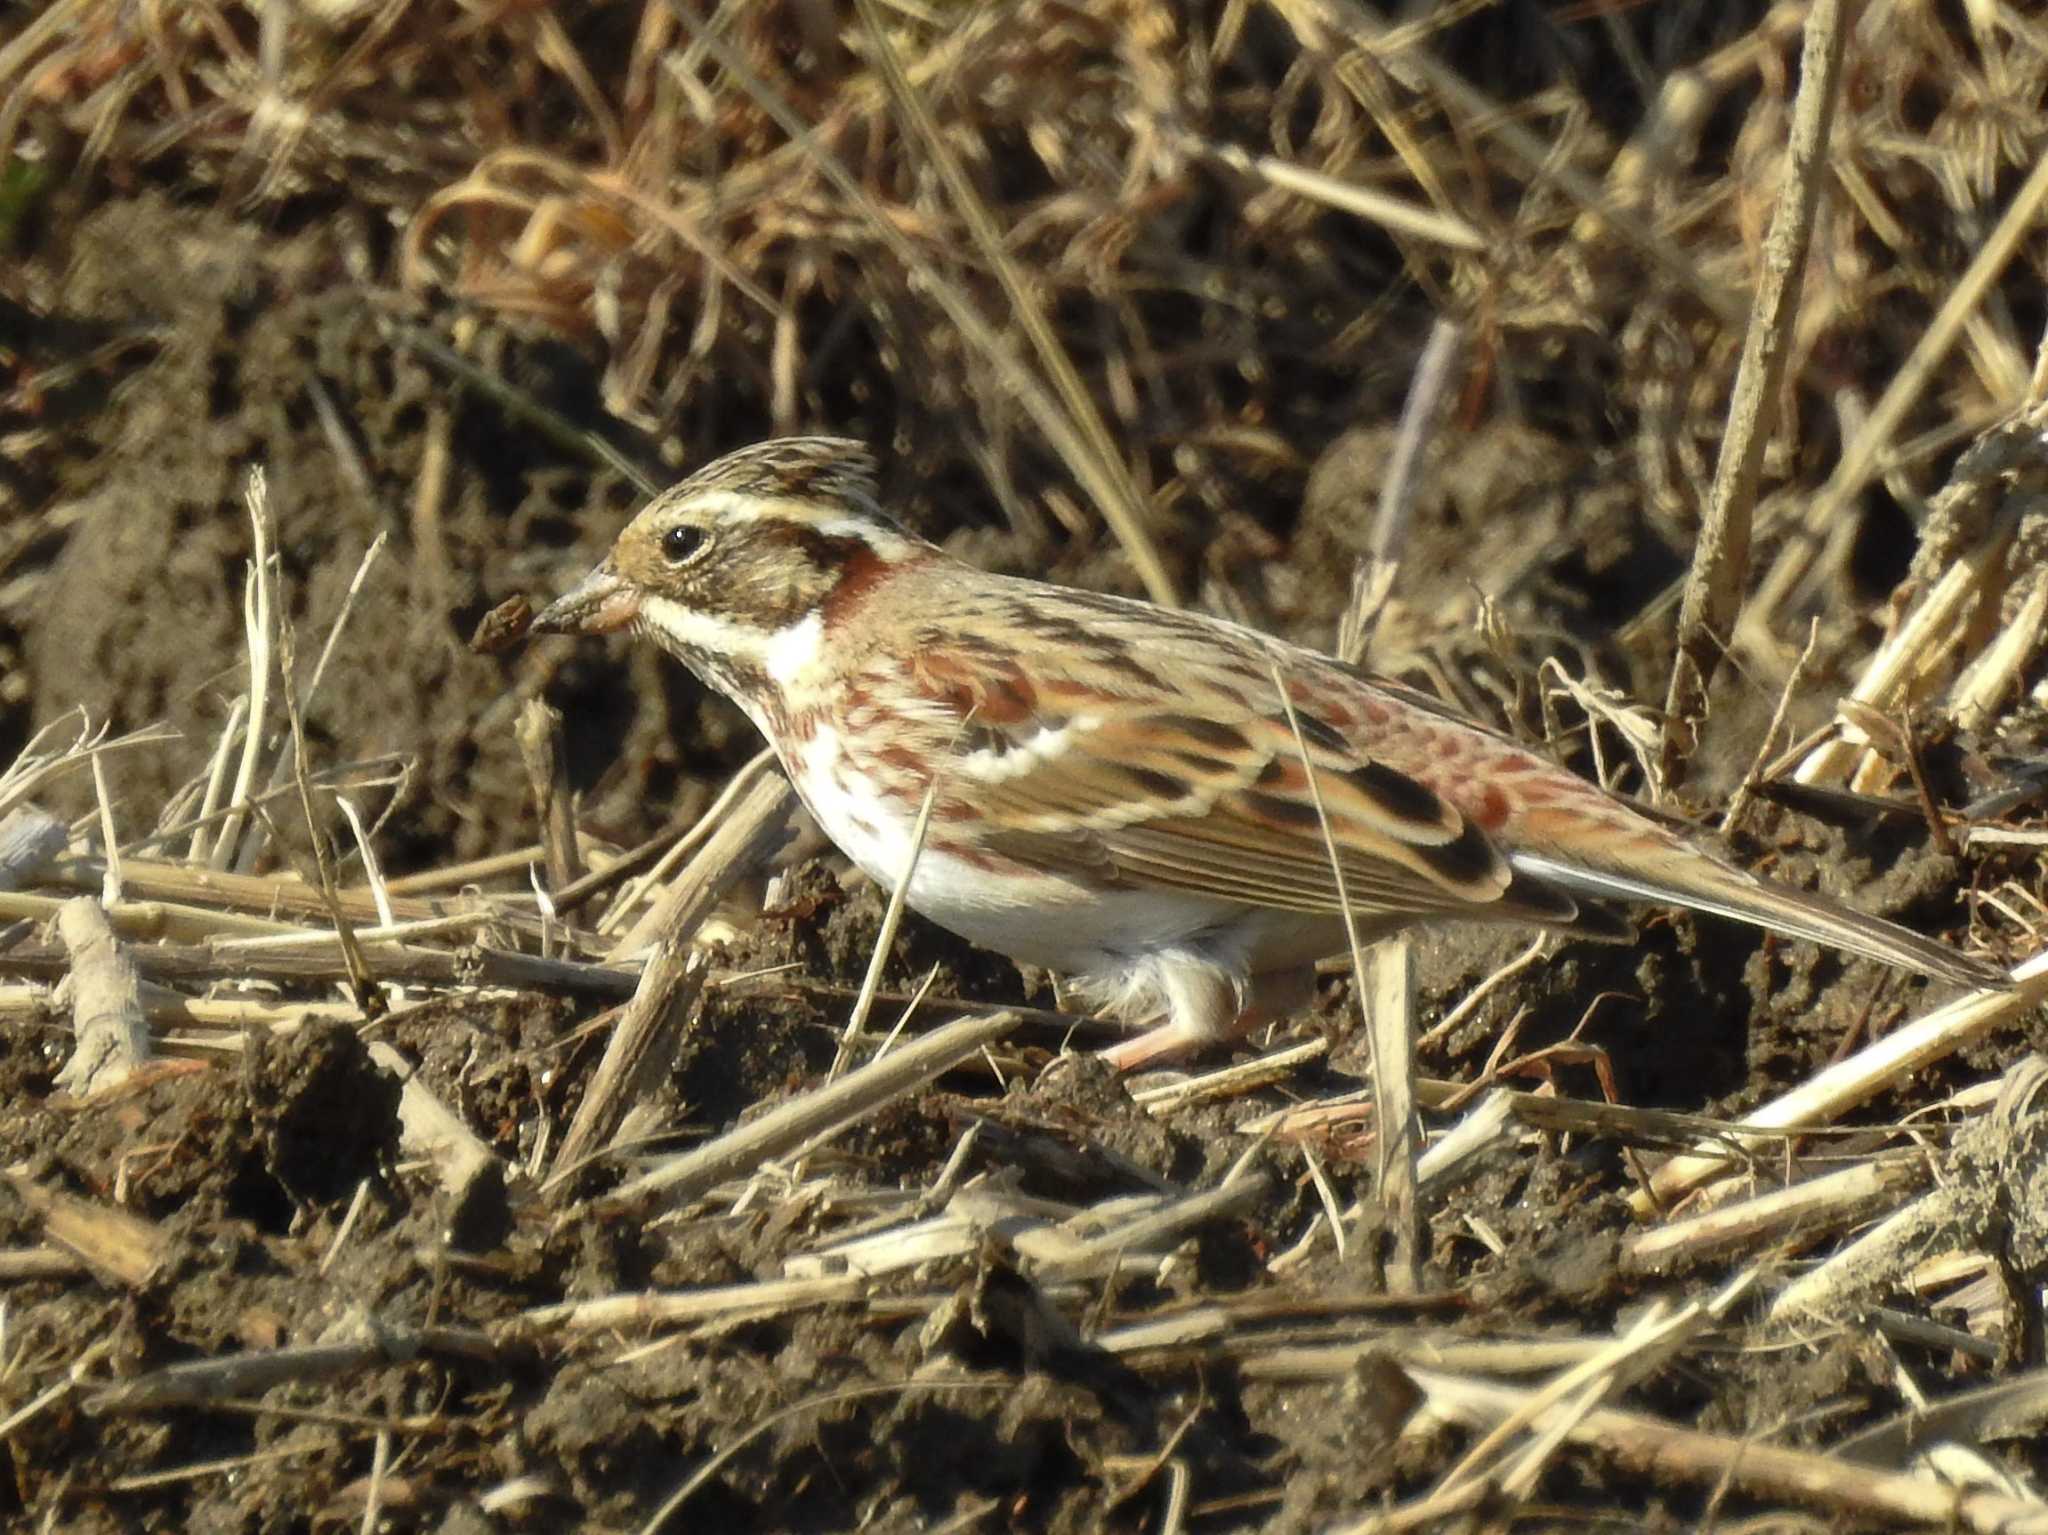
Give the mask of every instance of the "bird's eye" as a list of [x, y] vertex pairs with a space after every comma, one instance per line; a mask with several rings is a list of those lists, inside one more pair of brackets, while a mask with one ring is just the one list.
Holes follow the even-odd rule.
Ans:
[[702, 529], [686, 525], [678, 525], [670, 528], [662, 535], [661, 546], [663, 554], [672, 563], [681, 564], [700, 549], [706, 536]]

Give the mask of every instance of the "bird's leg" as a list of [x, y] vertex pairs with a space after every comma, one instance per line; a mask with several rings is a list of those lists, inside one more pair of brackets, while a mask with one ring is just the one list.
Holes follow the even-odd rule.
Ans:
[[1118, 1070], [1127, 1072], [1150, 1065], [1174, 1061], [1205, 1044], [1235, 1038], [1242, 1005], [1240, 985], [1229, 973], [1216, 967], [1189, 961], [1166, 966], [1160, 980], [1168, 1007], [1165, 1020], [1136, 1037], [1100, 1052], [1101, 1057]]

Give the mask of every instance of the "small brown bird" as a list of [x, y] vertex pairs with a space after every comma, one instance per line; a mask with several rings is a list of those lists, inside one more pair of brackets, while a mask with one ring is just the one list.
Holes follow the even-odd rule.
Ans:
[[[853, 440], [794, 438], [761, 443], [713, 462], [650, 502], [621, 533], [607, 559], [534, 621], [539, 632], [586, 634], [633, 628], [735, 701], [764, 733], [818, 824], [851, 860], [889, 889], [910, 871], [909, 906], [974, 943], [1079, 978], [1084, 996], [1151, 1030], [1107, 1053], [1125, 1069], [1237, 1034], [1305, 990], [1315, 960], [1346, 949], [1345, 905], [1365, 942], [1412, 925], [1457, 919], [1519, 923], [1612, 940], [1631, 932], [1600, 900], [1661, 902], [1729, 917], [1970, 986], [2006, 985], [2003, 973], [1916, 933], [1818, 895], [1757, 879], [1702, 851], [1587, 781], [1416, 691], [1230, 622], [977, 570], [909, 532], [879, 508], [872, 457]], [[912, 865], [913, 831], [929, 794], [928, 834]]]

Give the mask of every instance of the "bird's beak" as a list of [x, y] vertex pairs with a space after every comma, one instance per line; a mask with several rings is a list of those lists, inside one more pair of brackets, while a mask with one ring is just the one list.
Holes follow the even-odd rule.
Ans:
[[620, 578], [608, 559], [595, 566], [576, 587], [553, 602], [533, 619], [528, 632], [570, 635], [593, 635], [611, 633], [632, 623], [639, 612], [639, 594], [635, 588]]

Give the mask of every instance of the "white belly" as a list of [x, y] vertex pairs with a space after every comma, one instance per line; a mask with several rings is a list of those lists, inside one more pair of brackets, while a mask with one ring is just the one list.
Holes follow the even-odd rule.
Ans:
[[975, 943], [1020, 960], [1058, 970], [1087, 971], [1117, 965], [1138, 952], [1218, 936], [1218, 928], [1244, 912], [1238, 904], [1194, 894], [1149, 890], [1105, 890], [1083, 885], [1058, 874], [1012, 866], [992, 871], [944, 850], [944, 829], [934, 822], [911, 863], [919, 803], [884, 791], [869, 774], [851, 771], [835, 730], [820, 727], [785, 765], [800, 796], [827, 836], [864, 872], [891, 892], [911, 869], [908, 904], [920, 914]]

